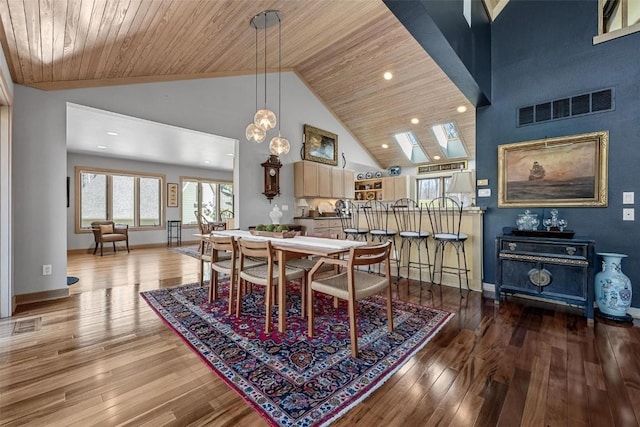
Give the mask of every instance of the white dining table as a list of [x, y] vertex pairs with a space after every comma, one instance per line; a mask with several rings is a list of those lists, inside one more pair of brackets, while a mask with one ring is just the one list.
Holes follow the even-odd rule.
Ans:
[[196, 234], [195, 237], [206, 238], [210, 236], [233, 236], [236, 240], [240, 238], [258, 240], [269, 240], [273, 248], [276, 252], [279, 272], [278, 291], [278, 328], [279, 332], [286, 332], [286, 279], [285, 268], [287, 257], [295, 254], [296, 257], [313, 255], [330, 257], [347, 252], [352, 248], [362, 246], [367, 244], [367, 242], [359, 241], [300, 236], [296, 236], [291, 238], [281, 238], [266, 236], [253, 235], [250, 231], [244, 230], [215, 230], [210, 235]]

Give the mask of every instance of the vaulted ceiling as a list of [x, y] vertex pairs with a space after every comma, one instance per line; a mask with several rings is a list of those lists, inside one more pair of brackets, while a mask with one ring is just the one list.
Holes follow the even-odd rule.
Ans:
[[[0, 0], [0, 16], [3, 28], [0, 37], [14, 82], [28, 86], [48, 90], [249, 74], [255, 74], [255, 34], [249, 25], [250, 18], [263, 10], [274, 9], [282, 12], [282, 68], [296, 73], [384, 168], [392, 165], [411, 166], [391, 138], [395, 132], [413, 130], [430, 158], [443, 154], [431, 131], [431, 125], [452, 121], [456, 123], [471, 159], [475, 158], [475, 109], [388, 9], [381, 0], [325, 0], [319, 1], [257, 0]], [[268, 57], [267, 69], [277, 71], [277, 55]], [[277, 38], [270, 37], [268, 51], [277, 50]], [[388, 81], [383, 78], [384, 71], [392, 71], [394, 78]], [[490, 0], [490, 6], [496, 6], [503, 1]], [[464, 114], [457, 111], [459, 106], [468, 107]], [[409, 121], [415, 117], [421, 121], [416, 125]]]

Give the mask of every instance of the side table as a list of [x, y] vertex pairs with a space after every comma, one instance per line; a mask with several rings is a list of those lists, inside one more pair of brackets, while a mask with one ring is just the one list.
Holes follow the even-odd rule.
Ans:
[[181, 246], [181, 220], [168, 220], [167, 223], [168, 241], [167, 246], [171, 246], [174, 238], [178, 246]]

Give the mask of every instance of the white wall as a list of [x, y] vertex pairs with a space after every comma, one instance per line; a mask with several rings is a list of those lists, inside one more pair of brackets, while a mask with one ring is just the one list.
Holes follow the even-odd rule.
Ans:
[[[244, 131], [255, 112], [255, 87], [254, 76], [233, 77], [47, 92], [15, 85], [13, 173], [15, 263], [15, 295], [66, 288], [67, 214], [66, 197], [67, 158], [65, 137], [66, 101], [240, 140], [234, 182], [238, 195], [236, 207], [240, 228], [267, 221], [272, 206], [262, 194], [263, 174], [260, 164], [268, 158], [268, 141], [260, 144], [246, 142]], [[287, 223], [295, 215], [293, 191], [293, 162], [299, 160], [304, 123], [338, 134], [338, 152], [344, 152], [347, 159], [376, 167], [376, 163], [293, 73], [284, 73], [282, 77], [282, 133], [291, 143], [291, 153], [280, 157], [284, 165], [281, 171], [281, 196], [274, 199], [274, 203], [290, 206], [282, 220]], [[277, 87], [270, 84], [269, 107], [277, 109]], [[41, 276], [41, 264], [53, 264], [53, 276]]]
[[[67, 249], [86, 249], [94, 247], [93, 233], [75, 233], [75, 167], [78, 166], [144, 173], [164, 174], [167, 182], [178, 183], [181, 176], [227, 181], [233, 181], [232, 172], [155, 163], [121, 159], [75, 153], [67, 153], [67, 175], [70, 179], [70, 206], [67, 210]], [[165, 243], [167, 239], [167, 234], [166, 230], [130, 231], [129, 240], [130, 245], [138, 245], [158, 243]], [[172, 208], [166, 207], [166, 220], [180, 220], [180, 208]], [[198, 229], [182, 227], [182, 241], [196, 240], [192, 236]]]
[[0, 317], [7, 317], [11, 314], [13, 287], [12, 258], [12, 239], [11, 218], [12, 214], [11, 201], [11, 156], [12, 145], [11, 126], [12, 103], [14, 87], [4, 53], [0, 48], [0, 101], [2, 101], [0, 109]]

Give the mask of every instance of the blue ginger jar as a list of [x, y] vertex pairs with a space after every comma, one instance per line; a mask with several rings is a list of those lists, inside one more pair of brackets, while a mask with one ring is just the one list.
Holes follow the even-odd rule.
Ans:
[[603, 258], [602, 265], [602, 271], [598, 272], [595, 277], [595, 298], [600, 312], [613, 316], [618, 316], [622, 317], [626, 316], [627, 310], [631, 306], [632, 290], [631, 282], [628, 277], [622, 272], [621, 265], [622, 259], [628, 255], [612, 253], [597, 253]]

